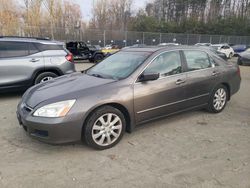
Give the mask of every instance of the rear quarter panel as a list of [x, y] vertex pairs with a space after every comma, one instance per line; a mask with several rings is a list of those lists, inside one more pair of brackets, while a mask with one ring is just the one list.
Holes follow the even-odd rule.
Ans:
[[45, 65], [45, 69], [51, 69], [55, 68], [60, 70], [61, 74], [69, 74], [75, 72], [75, 67], [74, 63], [67, 61], [65, 57], [68, 54], [65, 51], [61, 50], [52, 50], [48, 51], [45, 51], [43, 52]]

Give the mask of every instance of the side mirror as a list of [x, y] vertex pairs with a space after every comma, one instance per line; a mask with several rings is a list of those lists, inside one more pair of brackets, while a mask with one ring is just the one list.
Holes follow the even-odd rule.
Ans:
[[159, 79], [160, 75], [159, 73], [145, 73], [141, 74], [138, 80], [140, 82], [153, 81]]

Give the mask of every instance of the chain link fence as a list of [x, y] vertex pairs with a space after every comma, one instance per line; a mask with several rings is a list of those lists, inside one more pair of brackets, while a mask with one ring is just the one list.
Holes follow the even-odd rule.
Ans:
[[[160, 43], [170, 43], [174, 42], [179, 43], [185, 45], [193, 45], [197, 43], [208, 43], [215, 44], [219, 43], [238, 44], [243, 44], [250, 45], [250, 36], [236, 36], [214, 35], [197, 34], [165, 33], [142, 32], [128, 31], [106, 30], [87, 29], [71, 28], [60, 28], [52, 27], [54, 28], [46, 27], [22, 27], [17, 30], [17, 36], [34, 37], [41, 37], [45, 38], [47, 37], [53, 39], [67, 42], [68, 41], [84, 41], [90, 44], [104, 46], [110, 44], [115, 44], [121, 46], [121, 47], [134, 45], [135, 44], [158, 45]], [[1, 31], [0, 29], [0, 35], [5, 35]]]

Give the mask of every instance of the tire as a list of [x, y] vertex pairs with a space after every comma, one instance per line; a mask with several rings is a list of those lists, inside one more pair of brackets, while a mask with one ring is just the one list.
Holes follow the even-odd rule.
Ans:
[[[83, 128], [83, 139], [88, 146], [98, 150], [103, 150], [111, 148], [117, 144], [119, 143], [123, 136], [126, 128], [126, 121], [124, 116], [122, 112], [121, 112], [117, 109], [110, 106], [104, 106], [94, 111], [87, 120]], [[110, 116], [110, 121], [109, 119]], [[107, 123], [110, 122], [112, 123]]]
[[58, 77], [58, 75], [52, 72], [45, 72], [40, 74], [36, 77], [34, 84], [36, 84], [34, 85], [48, 81], [54, 78]]
[[231, 59], [233, 58], [233, 53], [230, 53], [228, 58]]
[[101, 62], [104, 58], [105, 57], [101, 54], [96, 54], [94, 57], [94, 62], [97, 63]]
[[240, 59], [239, 57], [237, 63], [239, 65], [243, 65], [243, 63]]
[[[226, 106], [227, 103], [229, 98], [229, 93], [227, 88], [223, 85], [218, 85], [213, 91], [209, 101], [208, 108], [207, 108], [209, 112], [214, 113], [219, 113], [223, 111]], [[216, 101], [217, 99], [217, 103]]]

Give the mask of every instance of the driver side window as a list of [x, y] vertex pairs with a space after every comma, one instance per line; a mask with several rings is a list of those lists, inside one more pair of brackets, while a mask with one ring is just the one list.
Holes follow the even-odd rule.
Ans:
[[159, 73], [160, 75], [160, 77], [164, 77], [177, 74], [182, 73], [182, 70], [181, 59], [179, 51], [170, 51], [172, 52], [167, 52], [160, 55], [149, 65], [145, 71], [145, 73]]

